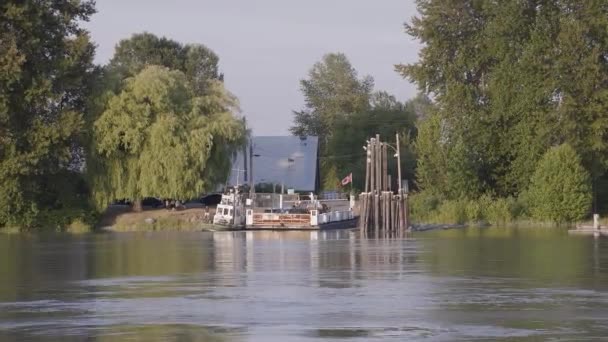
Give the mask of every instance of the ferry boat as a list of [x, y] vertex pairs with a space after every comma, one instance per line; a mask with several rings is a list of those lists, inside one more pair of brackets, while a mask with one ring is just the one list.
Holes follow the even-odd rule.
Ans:
[[[222, 196], [222, 202], [218, 204], [213, 224], [249, 230], [312, 230], [343, 229], [356, 228], [358, 219], [353, 213], [354, 199], [344, 203], [348, 204], [346, 209], [338, 210], [333, 210], [311, 193], [308, 200], [300, 200], [298, 195], [292, 195], [289, 201], [283, 201], [283, 195], [271, 195], [280, 197], [279, 208], [269, 207], [255, 207], [253, 199], [244, 200], [244, 196], [235, 191]], [[283, 204], [292, 204], [286, 206]]]

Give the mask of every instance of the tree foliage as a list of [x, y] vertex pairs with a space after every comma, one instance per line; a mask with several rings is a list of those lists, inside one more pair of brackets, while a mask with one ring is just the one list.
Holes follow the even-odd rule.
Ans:
[[[366, 160], [366, 154], [361, 148], [370, 137], [380, 134], [382, 140], [394, 143], [396, 134], [400, 134], [401, 146], [402, 178], [414, 180], [415, 158], [410, 144], [416, 135], [415, 121], [416, 123], [415, 109], [412, 103], [403, 104], [395, 99], [395, 97], [385, 92], [379, 92], [372, 95], [369, 110], [354, 113], [346, 117], [341, 117], [336, 121], [338, 127], [329, 140], [327, 148], [328, 154], [325, 158], [326, 162], [334, 166], [337, 172], [336, 178], [343, 177], [353, 172], [353, 188], [363, 191], [364, 187]], [[397, 183], [397, 164], [395, 158], [389, 158], [389, 168], [395, 188]], [[391, 150], [390, 157], [395, 153]]]
[[589, 212], [592, 200], [589, 174], [581, 164], [581, 160], [574, 149], [566, 143], [548, 151], [541, 160], [531, 180], [531, 185], [527, 196], [533, 217], [540, 220], [550, 220], [556, 222], [572, 222], [584, 218]]
[[448, 180], [446, 169], [447, 164], [447, 142], [442, 137], [442, 123], [440, 115], [432, 115], [418, 125], [418, 135], [414, 145], [417, 156], [416, 183], [419, 188], [426, 191], [430, 194], [440, 194], [447, 188]]
[[[90, 1], [17, 1], [10, 0], [0, 3], [0, 193], [0, 225], [41, 226], [41, 218], [50, 211], [67, 210], [86, 203], [80, 196], [86, 196], [77, 185], [79, 176], [77, 172], [82, 149], [83, 117], [93, 71], [94, 46], [90, 42], [88, 32], [79, 26], [82, 21], [87, 21], [94, 12], [94, 3]], [[66, 201], [65, 198], [80, 199]]]
[[419, 189], [439, 197], [455, 199], [466, 199], [475, 198], [480, 195], [481, 187], [478, 181], [475, 162], [471, 159], [471, 155], [467, 150], [468, 146], [460, 137], [451, 135], [440, 115], [435, 112], [419, 124], [418, 135], [414, 145], [417, 156], [416, 181]]
[[338, 53], [324, 55], [321, 61], [315, 64], [309, 72], [308, 77], [300, 82], [302, 92], [305, 98], [305, 110], [294, 112], [294, 125], [290, 130], [295, 135], [309, 135], [318, 136], [322, 142], [335, 131], [337, 120], [351, 114], [366, 110], [369, 106], [370, 97], [373, 86], [373, 81], [371, 77], [358, 78], [358, 74], [344, 54]]
[[197, 94], [202, 94], [210, 80], [222, 80], [223, 76], [219, 71], [218, 64], [219, 58], [213, 51], [200, 44], [182, 44], [176, 41], [163, 37], [158, 37], [150, 33], [141, 33], [120, 41], [116, 48], [114, 56], [107, 67], [108, 77], [119, 84], [124, 79], [135, 76], [147, 66], [152, 65], [163, 66], [173, 70], [179, 70], [184, 73], [193, 90]]
[[[604, 174], [608, 164], [608, 82], [608, 4], [604, 1], [546, 0], [464, 1], [418, 0], [419, 14], [406, 28], [408, 33], [423, 43], [419, 62], [397, 67], [403, 76], [417, 83], [421, 90], [432, 95], [437, 105], [437, 119], [445, 131], [441, 137], [461, 142], [467, 160], [473, 163], [473, 173], [459, 175], [480, 185], [482, 191], [502, 196], [517, 195], [526, 189], [538, 162], [549, 147], [566, 142], [582, 157], [583, 166], [596, 178]], [[422, 170], [430, 170], [424, 165], [431, 162], [433, 150], [438, 143], [419, 143], [418, 154], [429, 158], [420, 162]], [[445, 158], [439, 166], [431, 166], [439, 172], [437, 168], [449, 169], [450, 158]], [[432, 182], [430, 172], [427, 176], [420, 174], [420, 184]], [[421, 139], [428, 139], [421, 128]]]
[[319, 137], [320, 147], [320, 169], [322, 189], [332, 190], [337, 188], [340, 180], [339, 170], [332, 157], [333, 152], [328, 148], [329, 140], [334, 133], [344, 128], [339, 126], [349, 117], [355, 113], [362, 112], [368, 109], [374, 80], [370, 77], [358, 78], [358, 74], [344, 54], [338, 53], [324, 55], [322, 60], [314, 65], [309, 72], [308, 79], [301, 80], [301, 89], [305, 99], [305, 109], [294, 112], [294, 126], [289, 129], [295, 135], [310, 135]]
[[[101, 207], [112, 200], [126, 198], [136, 201], [144, 196], [183, 198], [197, 196], [203, 191], [211, 190], [216, 184], [224, 182], [230, 168], [230, 157], [243, 142], [247, 133], [244, 121], [237, 121], [233, 115], [238, 109], [237, 100], [225, 90], [222, 83], [223, 75], [219, 72], [217, 55], [205, 46], [197, 44], [182, 44], [173, 40], [148, 33], [141, 33], [121, 41], [116, 48], [115, 54], [104, 70], [94, 103], [95, 108], [90, 119], [95, 132], [91, 136], [91, 148], [88, 158], [88, 172], [91, 185], [94, 191], [96, 204]], [[144, 177], [137, 176], [139, 171]]]
[[102, 207], [115, 199], [125, 198], [137, 201], [147, 196], [166, 198], [191, 198], [199, 195], [204, 191], [212, 190], [216, 185], [226, 179], [230, 166], [230, 156], [243, 142], [245, 130], [241, 120], [237, 120], [233, 114], [237, 109], [237, 100], [225, 90], [220, 81], [209, 81], [205, 95], [197, 96], [195, 88], [184, 73], [159, 66], [148, 66], [136, 76], [127, 79], [123, 90], [109, 100], [107, 108], [96, 121], [94, 127], [94, 148], [99, 157], [95, 166], [101, 168], [93, 172], [93, 188], [97, 204]]

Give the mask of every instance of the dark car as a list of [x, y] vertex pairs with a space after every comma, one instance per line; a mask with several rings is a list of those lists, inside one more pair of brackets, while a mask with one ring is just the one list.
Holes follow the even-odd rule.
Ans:
[[220, 194], [208, 194], [204, 196], [200, 199], [201, 203], [206, 206], [215, 206], [221, 202], [222, 195]]
[[163, 201], [157, 198], [151, 197], [147, 197], [149, 198], [144, 198], [142, 201], [142, 206], [156, 208], [163, 207], [164, 205]]

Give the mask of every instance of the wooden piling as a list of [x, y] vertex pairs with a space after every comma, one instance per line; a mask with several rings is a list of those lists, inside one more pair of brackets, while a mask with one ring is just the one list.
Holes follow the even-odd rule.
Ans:
[[[404, 192], [399, 184], [396, 194], [392, 192], [392, 178], [389, 174], [388, 165], [389, 151], [389, 147], [394, 148], [390, 145], [381, 141], [379, 134], [370, 139], [366, 146], [366, 159], [365, 192], [360, 195], [360, 226], [363, 236], [368, 236], [372, 229], [375, 237], [383, 236], [386, 237], [402, 237], [405, 230], [409, 223], [408, 217], [409, 213], [407, 209], [407, 190]], [[397, 146], [396, 150], [398, 155], [399, 150]], [[398, 183], [401, 183], [399, 178]]]

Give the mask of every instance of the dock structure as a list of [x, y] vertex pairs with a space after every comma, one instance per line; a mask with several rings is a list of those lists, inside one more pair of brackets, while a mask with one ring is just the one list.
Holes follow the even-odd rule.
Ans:
[[572, 235], [592, 235], [597, 238], [601, 236], [604, 237], [608, 237], [608, 226], [600, 225], [599, 220], [599, 215], [594, 213], [593, 218], [593, 225], [576, 225], [576, 229], [572, 229], [567, 232]]
[[[369, 140], [364, 148], [367, 152], [366, 165], [365, 191], [359, 195], [360, 207], [360, 219], [359, 224], [361, 232], [366, 235], [385, 236], [404, 236], [409, 224], [408, 195], [407, 185], [404, 189], [401, 183], [401, 174], [399, 136], [397, 133], [396, 140], [396, 147], [381, 141], [379, 135]], [[393, 149], [397, 158], [398, 188], [395, 194], [391, 189], [391, 177], [388, 171], [388, 162], [389, 148]]]

